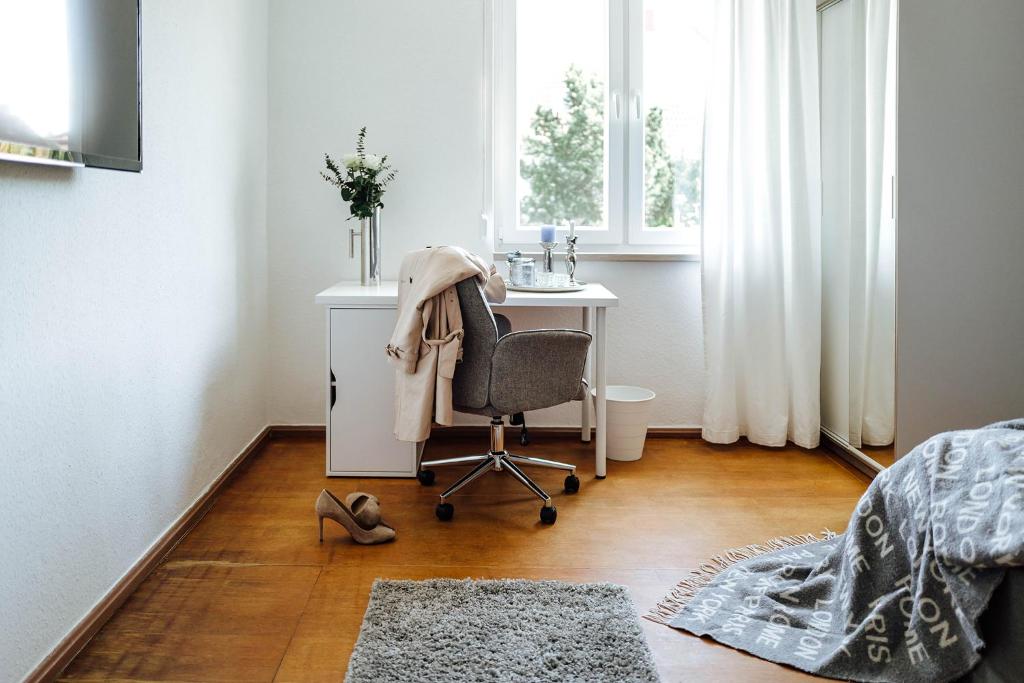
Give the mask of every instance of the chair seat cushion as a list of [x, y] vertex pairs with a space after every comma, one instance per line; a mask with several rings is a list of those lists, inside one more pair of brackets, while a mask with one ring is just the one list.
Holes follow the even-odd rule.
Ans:
[[504, 414], [497, 410], [492, 406], [488, 405], [478, 408], [457, 405], [453, 405], [453, 409], [457, 412], [469, 414], [481, 415], [491, 417], [496, 417]]
[[[501, 416], [505, 414], [495, 408], [489, 404], [479, 408], [456, 405], [452, 408], [457, 412], [480, 415], [491, 417]], [[586, 379], [582, 379], [579, 390], [576, 395], [572, 400], [577, 401], [582, 401], [588, 396], [589, 390], [589, 385]]]

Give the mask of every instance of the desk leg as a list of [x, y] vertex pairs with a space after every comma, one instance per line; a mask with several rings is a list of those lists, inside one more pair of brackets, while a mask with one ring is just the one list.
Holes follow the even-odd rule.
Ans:
[[[588, 386], [588, 391], [581, 403], [581, 440], [586, 443], [590, 443], [592, 429], [590, 388], [593, 387], [592, 360], [594, 349], [593, 344], [587, 356], [583, 377], [587, 380]], [[582, 307], [582, 329], [587, 332], [593, 334], [592, 327], [592, 309], [589, 307]]]
[[596, 333], [593, 341], [596, 346], [594, 357], [594, 370], [596, 394], [595, 408], [596, 412], [596, 477], [602, 479], [606, 476], [607, 420], [606, 391], [606, 308], [599, 306], [596, 310]]

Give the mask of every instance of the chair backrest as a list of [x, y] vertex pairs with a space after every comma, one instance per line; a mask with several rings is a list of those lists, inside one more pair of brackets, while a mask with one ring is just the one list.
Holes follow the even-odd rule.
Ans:
[[463, 322], [464, 336], [462, 346], [462, 360], [456, 367], [453, 382], [453, 405], [471, 408], [482, 408], [488, 404], [490, 387], [491, 361], [494, 349], [498, 339], [498, 331], [496, 323], [478, 280], [473, 276], [460, 282], [456, 285]]

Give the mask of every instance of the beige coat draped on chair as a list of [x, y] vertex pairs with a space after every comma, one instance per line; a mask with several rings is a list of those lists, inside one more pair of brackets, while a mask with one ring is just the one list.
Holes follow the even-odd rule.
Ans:
[[432, 422], [444, 425], [453, 424], [452, 383], [456, 363], [461, 355], [463, 325], [455, 284], [467, 278], [476, 276], [490, 301], [501, 303], [506, 295], [504, 282], [495, 272], [494, 266], [462, 248], [449, 246], [424, 249], [408, 253], [401, 264], [398, 287], [398, 320], [390, 342], [385, 349], [396, 368], [394, 436], [403, 441], [419, 442], [428, 439]]

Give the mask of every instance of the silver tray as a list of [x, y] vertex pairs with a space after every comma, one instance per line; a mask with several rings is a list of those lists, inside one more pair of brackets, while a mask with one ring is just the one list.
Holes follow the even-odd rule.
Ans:
[[573, 285], [568, 284], [564, 285], [546, 287], [532, 286], [519, 286], [513, 285], [506, 280], [506, 287], [508, 291], [542, 293], [566, 293], [583, 291], [587, 283], [578, 281]]

